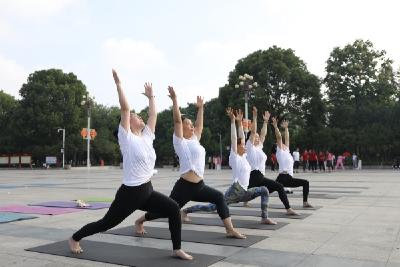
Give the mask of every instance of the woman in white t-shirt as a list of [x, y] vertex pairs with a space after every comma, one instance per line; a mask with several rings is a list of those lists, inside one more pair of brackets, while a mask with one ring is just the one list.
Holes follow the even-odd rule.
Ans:
[[[227, 108], [227, 113], [231, 121], [231, 150], [229, 158], [229, 164], [232, 169], [232, 176], [233, 184], [225, 191], [225, 199], [227, 204], [237, 203], [252, 200], [258, 197], [261, 197], [261, 223], [265, 224], [276, 225], [276, 222], [268, 217], [268, 210], [267, 212], [269, 196], [268, 190], [265, 186], [255, 187], [248, 189], [251, 167], [246, 158], [246, 151], [242, 121], [244, 116], [240, 110], [236, 113], [236, 117], [231, 108]], [[185, 214], [201, 211], [213, 211], [217, 208], [215, 204], [211, 204], [207, 205], [195, 205], [184, 210]], [[235, 120], [238, 122], [239, 138], [237, 138]]]
[[303, 187], [303, 207], [308, 208], [313, 208], [308, 202], [309, 186], [309, 182], [304, 179], [293, 178], [293, 161], [294, 161], [289, 149], [289, 141], [288, 120], [282, 120], [281, 126], [285, 129], [285, 143], [282, 142], [282, 136], [279, 129], [277, 119], [272, 117], [272, 124], [274, 128], [275, 132], [276, 140], [276, 145], [273, 146], [272, 153], [276, 152], [277, 160], [279, 164], [279, 174], [276, 180], [277, 182], [282, 184], [285, 187]]
[[149, 117], [146, 126], [140, 116], [131, 112], [128, 102], [122, 89], [120, 80], [115, 70], [113, 70], [113, 75], [117, 88], [121, 110], [121, 120], [118, 131], [118, 138], [119, 144], [123, 157], [123, 182], [116, 194], [114, 200], [105, 216], [98, 221], [87, 224], [78, 231], [69, 239], [70, 250], [74, 253], [82, 253], [83, 251], [78, 242], [83, 238], [100, 232], [104, 232], [114, 227], [120, 223], [137, 209], [159, 213], [169, 218], [169, 226], [173, 247], [173, 255], [182, 259], [190, 260], [194, 258], [181, 249], [181, 221], [179, 207], [176, 202], [161, 193], [154, 191], [150, 179], [153, 174], [156, 156], [153, 146], [154, 135], [157, 115], [152, 87], [149, 83], [145, 83], [145, 91], [144, 95], [149, 99]]
[[[203, 176], [205, 167], [205, 148], [199, 143], [203, 127], [203, 114], [204, 110], [203, 98], [197, 96], [197, 107], [198, 109], [196, 122], [194, 128], [190, 119], [186, 118], [182, 119], [174, 89], [170, 86], [168, 90], [173, 103], [173, 112], [174, 128], [173, 141], [174, 149], [179, 158], [180, 171], [181, 177], [175, 184], [170, 195], [170, 197], [176, 201], [181, 208], [190, 201], [205, 202], [209, 202], [214, 203], [217, 207], [217, 211], [226, 229], [227, 236], [242, 239], [246, 237], [233, 228], [228, 207], [221, 192], [206, 185], [203, 180]], [[144, 221], [148, 221], [163, 217], [162, 214], [149, 212], [137, 220], [136, 224], [143, 224]], [[186, 214], [182, 213], [183, 220], [186, 220]]]
[[[250, 135], [246, 143], [247, 155], [247, 159], [251, 167], [250, 180], [249, 184], [249, 188], [263, 186], [267, 187], [270, 193], [277, 191], [280, 199], [284, 206], [287, 211], [287, 215], [298, 215], [290, 206], [288, 198], [284, 188], [281, 184], [271, 179], [265, 178], [265, 164], [267, 159], [267, 155], [263, 152], [263, 144], [265, 140], [267, 135], [268, 125], [270, 114], [268, 111], [265, 111], [263, 117], [263, 126], [259, 135], [257, 132], [257, 111], [256, 107], [253, 107], [253, 118], [251, 128]], [[244, 205], [247, 206], [247, 201]]]

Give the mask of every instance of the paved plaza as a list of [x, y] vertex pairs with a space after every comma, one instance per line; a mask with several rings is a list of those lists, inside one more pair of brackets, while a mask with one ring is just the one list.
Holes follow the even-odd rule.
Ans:
[[[309, 179], [311, 186], [309, 203], [322, 207], [316, 210], [298, 210], [303, 214], [312, 214], [304, 219], [275, 218], [276, 221], [289, 223], [276, 231], [239, 228], [244, 234], [269, 237], [246, 248], [240, 247], [189, 242], [182, 242], [182, 248], [189, 252], [210, 255], [223, 256], [222, 260], [211, 265], [212, 267], [232, 266], [381, 266], [400, 267], [400, 172], [389, 170], [365, 170], [359, 171], [348, 170], [332, 173], [298, 173], [295, 177]], [[121, 182], [122, 170], [115, 168], [93, 168], [89, 171], [84, 168], [77, 168], [70, 170], [0, 170], [0, 206], [15, 204], [25, 205], [39, 202], [95, 198], [113, 198], [115, 193]], [[108, 209], [99, 209], [56, 215], [34, 215], [39, 218], [0, 224], [0, 266], [118, 266], [111, 264], [26, 251], [26, 249], [68, 239], [72, 233], [87, 223], [100, 219]], [[172, 245], [169, 240], [103, 234], [97, 234], [84, 240], [127, 245], [134, 247], [166, 249], [170, 252]], [[162, 168], [152, 179], [153, 187], [158, 191], [169, 194], [178, 176], [178, 172], [174, 172], [170, 169]], [[205, 170], [205, 180], [207, 184], [224, 192], [230, 183], [231, 170]], [[218, 226], [185, 225], [183, 229], [223, 233], [224, 229]], [[289, 197], [292, 206], [302, 205], [301, 191], [296, 189]], [[136, 211], [119, 226], [129, 226], [144, 212]], [[232, 219], [244, 219], [258, 221], [258, 217], [232, 215]], [[166, 222], [148, 222], [146, 226], [169, 227]], [[270, 204], [282, 204], [274, 193], [270, 199]], [[194, 217], [215, 217], [215, 214], [195, 214]], [[277, 173], [267, 172], [267, 176], [275, 178]], [[270, 208], [271, 212], [282, 212], [286, 210]], [[234, 207], [238, 210], [251, 208]], [[260, 200], [255, 200], [251, 203], [258, 204]]]

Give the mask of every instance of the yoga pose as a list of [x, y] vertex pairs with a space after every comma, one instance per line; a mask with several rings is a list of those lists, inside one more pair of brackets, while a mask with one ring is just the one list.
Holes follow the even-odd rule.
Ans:
[[[173, 112], [174, 128], [173, 141], [174, 149], [179, 158], [180, 172], [181, 176], [174, 185], [170, 197], [176, 201], [181, 208], [189, 201], [206, 202], [214, 203], [217, 207], [217, 211], [226, 229], [227, 236], [242, 239], [246, 237], [234, 229], [231, 220], [228, 207], [222, 193], [206, 185], [203, 180], [203, 176], [205, 167], [205, 150], [199, 141], [201, 137], [203, 126], [203, 98], [197, 96], [197, 118], [194, 127], [191, 120], [187, 118], [181, 118], [181, 114], [179, 108], [175, 91], [172, 87], [168, 87], [170, 97], [173, 103]], [[143, 222], [152, 220], [163, 217], [163, 214], [154, 212], [148, 212], [137, 220], [135, 223], [137, 233], [145, 233]], [[186, 219], [183, 212], [182, 216]]]
[[285, 138], [285, 143], [282, 142], [282, 137], [278, 125], [277, 119], [273, 117], [272, 122], [275, 132], [276, 139], [276, 143], [273, 147], [274, 152], [276, 149], [276, 154], [279, 165], [279, 174], [276, 181], [281, 184], [285, 187], [296, 187], [303, 186], [303, 207], [308, 208], [313, 208], [308, 202], [309, 184], [308, 180], [302, 179], [293, 178], [293, 158], [290, 153], [289, 148], [289, 138], [288, 121], [283, 119], [281, 126], [285, 129], [285, 133], [284, 140]]
[[156, 156], [153, 146], [154, 135], [157, 115], [152, 87], [152, 84], [146, 83], [144, 86], [145, 90], [144, 94], [149, 100], [149, 117], [146, 126], [141, 117], [135, 113], [131, 113], [130, 108], [124, 93], [118, 76], [115, 70], [113, 70], [113, 75], [117, 88], [121, 110], [121, 120], [118, 131], [118, 138], [119, 144], [123, 157], [123, 182], [116, 194], [114, 200], [105, 216], [98, 221], [87, 224], [74, 234], [69, 240], [70, 249], [74, 253], [82, 253], [83, 251], [78, 242], [83, 238], [97, 233], [106, 231], [114, 227], [120, 223], [137, 209], [159, 213], [164, 216], [169, 218], [169, 226], [173, 247], [173, 255], [182, 259], [190, 260], [194, 258], [181, 249], [181, 226], [180, 209], [176, 202], [161, 193], [154, 191], [150, 179], [152, 177], [155, 164]]
[[[264, 112], [263, 119], [263, 126], [259, 135], [257, 132], [257, 111], [256, 107], [253, 107], [253, 118], [251, 130], [249, 138], [246, 143], [247, 153], [247, 159], [251, 167], [250, 179], [249, 188], [257, 187], [262, 186], [266, 186], [270, 193], [277, 191], [279, 195], [280, 200], [284, 205], [287, 211], [287, 215], [298, 215], [290, 206], [288, 198], [284, 188], [281, 184], [273, 180], [269, 179], [265, 177], [265, 163], [267, 159], [267, 155], [263, 152], [263, 144], [266, 138], [268, 129], [268, 122], [271, 114], [267, 111]], [[244, 205], [247, 206], [247, 201]]]
[[[233, 182], [232, 184], [225, 193], [225, 199], [227, 204], [237, 203], [252, 200], [260, 196], [261, 198], [261, 223], [273, 225], [277, 224], [276, 222], [269, 218], [267, 209], [269, 196], [268, 189], [264, 186], [254, 187], [248, 190], [251, 168], [246, 158], [246, 151], [243, 128], [242, 124], [243, 116], [242, 112], [240, 110], [236, 113], [236, 117], [231, 108], [227, 108], [227, 113], [231, 121], [231, 149], [229, 159], [229, 164], [232, 169], [232, 178]], [[201, 211], [213, 211], [217, 208], [215, 204], [210, 204], [206, 205], [196, 205], [183, 210], [185, 214]], [[235, 118], [238, 121], [239, 138], [237, 138], [235, 122]]]

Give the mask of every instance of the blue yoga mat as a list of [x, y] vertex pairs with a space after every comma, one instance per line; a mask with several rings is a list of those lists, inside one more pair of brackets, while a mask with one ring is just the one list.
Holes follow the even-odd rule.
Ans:
[[19, 213], [4, 212], [0, 212], [0, 223], [5, 223], [15, 221], [33, 219], [38, 217], [35, 216], [27, 215]]

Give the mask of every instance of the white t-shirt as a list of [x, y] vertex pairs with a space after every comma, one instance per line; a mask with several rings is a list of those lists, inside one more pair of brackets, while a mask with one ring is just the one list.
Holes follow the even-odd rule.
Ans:
[[180, 138], [173, 134], [173, 143], [174, 149], [179, 158], [180, 170], [180, 174], [184, 174], [192, 170], [200, 177], [203, 177], [204, 173], [205, 163], [205, 157], [206, 153], [204, 147], [200, 143], [196, 135], [194, 133], [191, 138], [192, 139]]
[[279, 173], [287, 172], [289, 174], [293, 177], [293, 167], [294, 161], [292, 156], [290, 153], [289, 149], [287, 148], [284, 150], [278, 147], [277, 146], [277, 150], [276, 155], [279, 166]]
[[246, 143], [247, 156], [247, 160], [251, 167], [251, 170], [259, 170], [264, 176], [265, 174], [265, 165], [267, 158], [267, 156], [262, 149], [263, 148], [262, 144], [255, 146], [249, 139]]
[[294, 161], [300, 161], [300, 153], [298, 151], [294, 151], [293, 153], [293, 157]]
[[251, 167], [246, 158], [246, 153], [241, 156], [240, 156], [232, 150], [230, 152], [229, 161], [229, 165], [232, 169], [233, 174], [232, 175], [233, 182], [238, 182], [243, 189], [247, 191], [249, 183], [251, 168]]
[[123, 156], [123, 184], [129, 186], [137, 186], [148, 182], [153, 175], [156, 158], [156, 154], [152, 144], [155, 136], [147, 125], [144, 128], [141, 136], [134, 135], [129, 128], [127, 132], [120, 123], [118, 133], [118, 139], [121, 152]]

